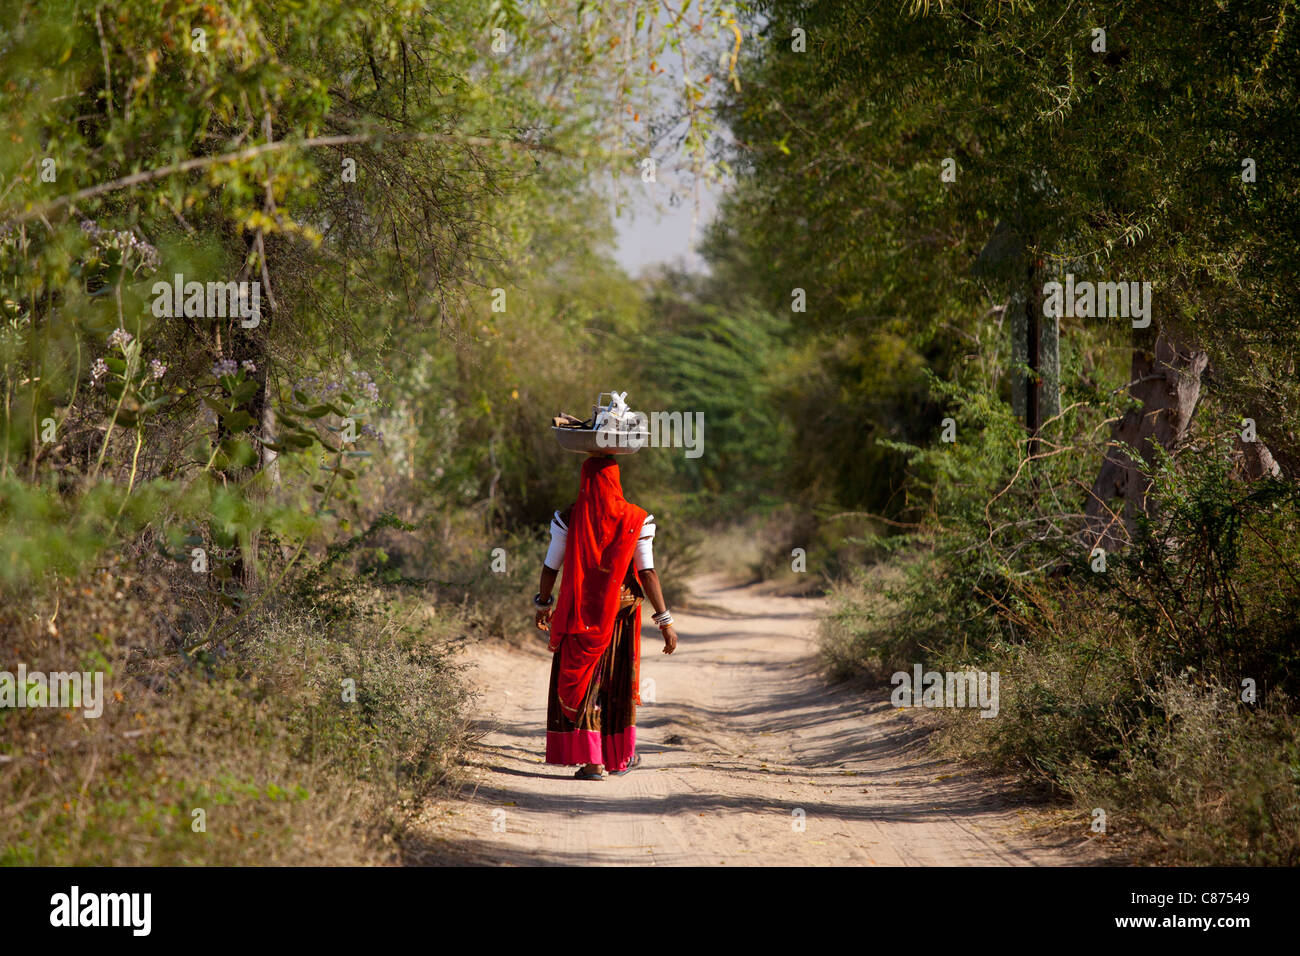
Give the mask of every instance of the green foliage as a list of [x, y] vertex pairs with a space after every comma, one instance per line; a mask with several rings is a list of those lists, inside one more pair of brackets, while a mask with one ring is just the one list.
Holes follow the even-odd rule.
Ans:
[[635, 344], [636, 372], [649, 388], [638, 409], [681, 413], [685, 416], [703, 415], [702, 454], [688, 459], [683, 448], [653, 452], [657, 480], [666, 489], [686, 496], [689, 517], [714, 515], [723, 501], [729, 509], [745, 509], [770, 500], [792, 440], [788, 423], [779, 408], [777, 395], [789, 352], [783, 341], [780, 321], [747, 299], [730, 300], [728, 290], [685, 275], [665, 273], [652, 286], [647, 308], [652, 316]]
[[1155, 655], [1174, 669], [1194, 671], [1227, 687], [1239, 687], [1243, 679], [1250, 678], [1264, 695], [1279, 694], [1284, 700], [1300, 697], [1300, 551], [1294, 541], [1300, 524], [1300, 489], [1293, 482], [1270, 478], [1245, 486], [1230, 473], [1229, 445], [1221, 441], [1210, 444], [1219, 453], [1188, 458], [1181, 467], [1166, 459], [1155, 476], [1160, 512], [1148, 521], [1136, 553], [1109, 582], [1123, 596], [1130, 617], [1150, 638]]
[[[1063, 8], [1005, 3], [819, 3], [775, 0], [761, 4], [763, 37], [746, 62], [747, 85], [727, 99], [740, 181], [710, 239], [715, 270], [774, 312], [789, 313], [799, 345], [792, 407], [812, 450], [801, 474], [833, 531], [849, 516], [878, 536], [883, 515], [919, 545], [900, 564], [861, 571], [837, 585], [822, 639], [832, 672], [977, 666], [1003, 673], [1002, 717], [953, 719], [950, 744], [1073, 795], [1081, 807], [1121, 805], [1120, 830], [1144, 829], [1173, 860], [1278, 863], [1295, 859], [1293, 698], [1295, 694], [1297, 404], [1294, 373], [1299, 152], [1284, 118], [1297, 107], [1300, 48], [1287, 4], [1265, 0], [1193, 10], [1135, 2]], [[1113, 424], [1126, 415], [1169, 415], [1128, 401], [1129, 354], [1145, 342], [1113, 319], [1062, 319], [1061, 413], [1032, 440], [1006, 408], [1011, 371], [1003, 306], [1033, 264], [1041, 277], [1151, 281], [1160, 335], [1209, 353], [1196, 419], [1167, 455], [1129, 453], [1152, 482], [1131, 547], [1098, 557], [1083, 513]], [[1239, 441], [1243, 416], [1253, 419], [1282, 473], [1259, 482]], [[787, 36], [795, 24], [808, 33], [808, 52], [793, 52]], [[1269, 690], [1253, 706], [1240, 699], [1245, 679]], [[807, 315], [789, 312], [794, 289], [807, 292]], [[955, 442], [941, 441], [941, 419], [953, 419]], [[987, 248], [995, 235], [1003, 245], [1000, 267]]]
[[[925, 372], [1002, 391], [1009, 367], [1000, 310], [1018, 277], [1002, 271], [976, 277], [971, 268], [999, 223], [1048, 274], [1148, 280], [1155, 286], [1158, 322], [1210, 350], [1216, 390], [1257, 420], [1263, 439], [1294, 475], [1293, 321], [1298, 237], [1294, 204], [1300, 157], [1281, 117], [1295, 110], [1300, 49], [1282, 3], [1264, 0], [1194, 13], [1137, 2], [1062, 11], [1002, 2], [918, 5], [770, 1], [760, 5], [761, 40], [748, 48], [743, 85], [723, 111], [735, 134], [738, 188], [726, 202], [709, 244], [715, 271], [776, 313], [788, 315], [805, 347], [794, 396], [785, 402], [812, 450], [791, 483], [848, 506], [900, 518], [907, 466], [894, 442], [920, 446], [930, 441], [944, 412], [926, 388]], [[1065, 349], [1080, 345], [1109, 373], [1123, 329], [1105, 323], [1065, 321]], [[807, 32], [809, 50], [793, 52], [789, 36], [794, 25]], [[807, 314], [790, 313], [795, 289], [806, 292]], [[1246, 157], [1260, 170], [1255, 182], [1242, 181]], [[955, 162], [955, 181], [940, 178], [946, 160]], [[1107, 47], [1096, 50], [1096, 28], [1105, 28]]]
[[[124, 1], [110, 6], [13, 0], [0, 18], [0, 378], [0, 660], [51, 661], [64, 652], [104, 653], [143, 695], [110, 701], [115, 735], [135, 705], [151, 731], [139, 748], [103, 731], [87, 764], [61, 724], [0, 714], [0, 754], [14, 757], [6, 861], [231, 863], [257, 852], [262, 862], [373, 862], [378, 851], [342, 831], [379, 824], [438, 785], [458, 753], [463, 692], [444, 656], [452, 632], [512, 638], [531, 623], [521, 601], [534, 584], [546, 519], [573, 496], [578, 459], [556, 449], [545, 427], [550, 415], [615, 384], [646, 395], [633, 347], [646, 328], [642, 292], [609, 259], [611, 203], [593, 183], [624, 174], [658, 145], [656, 126], [680, 108], [688, 144], [680, 165], [703, 169], [713, 121], [701, 86], [651, 65], [668, 49], [692, 62], [698, 45], [732, 35], [733, 5], [712, 2], [660, 23], [657, 0], [609, 11], [586, 2], [393, 4]], [[235, 810], [204, 844], [191, 837], [186, 814], [197, 799]], [[72, 610], [94, 581], [117, 597], [83, 615]], [[340, 706], [338, 681], [358, 676], [357, 704]], [[508, 573], [492, 574], [489, 554], [505, 547]], [[42, 765], [31, 739], [49, 745], [53, 764]], [[250, 299], [216, 299], [251, 282]], [[654, 118], [643, 101], [671, 92]]]

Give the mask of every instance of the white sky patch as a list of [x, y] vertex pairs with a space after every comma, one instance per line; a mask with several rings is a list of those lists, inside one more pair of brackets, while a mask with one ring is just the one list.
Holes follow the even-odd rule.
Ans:
[[706, 226], [716, 213], [720, 187], [702, 180], [699, 186], [700, 201], [698, 211], [693, 197], [687, 192], [676, 206], [652, 201], [640, 179], [630, 179], [622, 189], [626, 205], [614, 221], [617, 235], [615, 259], [631, 275], [635, 276], [648, 269], [662, 265], [671, 265], [692, 272], [705, 272], [708, 268], [694, 246], [702, 237]]

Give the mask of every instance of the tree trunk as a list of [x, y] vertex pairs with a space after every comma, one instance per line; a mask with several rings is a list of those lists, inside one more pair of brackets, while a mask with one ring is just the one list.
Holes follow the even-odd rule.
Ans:
[[[1153, 347], [1149, 341], [1149, 333], [1135, 332], [1130, 394], [1141, 403], [1141, 410], [1129, 410], [1112, 430], [1112, 442], [1132, 446], [1142, 458], [1150, 460], [1157, 446], [1169, 451], [1182, 439], [1190, 423], [1199, 397], [1201, 377], [1209, 361], [1205, 352], [1183, 346], [1162, 329], [1157, 332]], [[1086, 509], [1090, 547], [1102, 547], [1108, 552], [1118, 551], [1132, 538], [1138, 517], [1148, 513], [1147, 494], [1149, 483], [1138, 470], [1138, 464], [1119, 446], [1111, 445], [1088, 497]]]
[[1241, 457], [1242, 477], [1249, 481], [1254, 481], [1267, 477], [1277, 477], [1281, 475], [1282, 469], [1267, 446], [1261, 440], [1245, 441], [1238, 438], [1236, 442], [1236, 448]]

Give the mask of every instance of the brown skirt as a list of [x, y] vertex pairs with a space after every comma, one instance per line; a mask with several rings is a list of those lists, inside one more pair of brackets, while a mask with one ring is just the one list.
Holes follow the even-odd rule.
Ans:
[[635, 754], [636, 738], [635, 722], [637, 691], [636, 643], [640, 638], [636, 625], [637, 599], [624, 603], [615, 619], [613, 639], [598, 664], [576, 720], [571, 720], [562, 712], [557, 693], [560, 656], [558, 651], [554, 654], [549, 688], [545, 763], [568, 765], [603, 764], [609, 773], [624, 770]]

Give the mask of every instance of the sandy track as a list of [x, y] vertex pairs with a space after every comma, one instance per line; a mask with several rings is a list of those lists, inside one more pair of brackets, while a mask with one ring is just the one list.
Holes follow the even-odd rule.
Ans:
[[572, 780], [570, 769], [543, 764], [545, 700], [550, 658], [541, 639], [526, 651], [486, 643], [469, 649], [483, 735], [470, 755], [472, 783], [459, 798], [430, 807], [405, 855], [410, 863], [758, 865], [1037, 865], [1089, 863], [1092, 855], [1043, 825], [1043, 813], [1020, 805], [1005, 788], [977, 773], [927, 755], [917, 723], [887, 704], [885, 688], [874, 702], [860, 692], [826, 687], [814, 667], [813, 619], [818, 601], [765, 595], [755, 588], [730, 588], [714, 577], [693, 582], [698, 598], [721, 613], [676, 613], [681, 644], [671, 659], [661, 654], [662, 642], [649, 621], [643, 633], [643, 680], [654, 680], [654, 699], [638, 711], [638, 739], [644, 765], [625, 776], [590, 782]]

